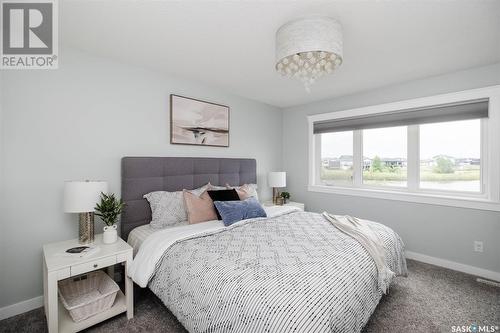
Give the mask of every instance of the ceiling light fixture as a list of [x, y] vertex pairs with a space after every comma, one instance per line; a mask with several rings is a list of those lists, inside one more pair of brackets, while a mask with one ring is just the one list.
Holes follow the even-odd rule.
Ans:
[[280, 27], [276, 33], [276, 70], [284, 76], [297, 78], [301, 80], [305, 87], [306, 91], [310, 92], [310, 86], [320, 77], [326, 74], [332, 73], [336, 68], [342, 64], [343, 58], [342, 51], [343, 47], [341, 26], [339, 22], [334, 19], [327, 17], [311, 17], [294, 20], [289, 22]]

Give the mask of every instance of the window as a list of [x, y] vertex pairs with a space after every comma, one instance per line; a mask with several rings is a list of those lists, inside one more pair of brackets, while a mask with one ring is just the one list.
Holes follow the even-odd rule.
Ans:
[[481, 192], [481, 123], [479, 119], [462, 121], [428, 124], [420, 125], [420, 188], [447, 191]]
[[363, 171], [362, 176], [363, 184], [375, 186], [386, 186], [407, 187], [407, 127], [390, 127], [388, 128], [364, 129], [362, 134], [363, 142]]
[[494, 87], [349, 110], [309, 116], [310, 154], [309, 190], [314, 191], [436, 204], [500, 211], [500, 177], [497, 173], [500, 168], [500, 87]]
[[344, 132], [338, 132], [321, 134], [321, 164], [320, 179], [323, 184], [328, 185], [334, 185], [341, 186], [352, 185], [353, 177], [353, 131], [348, 131]]

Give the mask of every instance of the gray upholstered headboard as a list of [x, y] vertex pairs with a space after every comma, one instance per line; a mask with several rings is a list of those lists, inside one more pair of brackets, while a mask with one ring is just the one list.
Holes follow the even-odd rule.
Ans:
[[256, 183], [256, 159], [210, 158], [182, 157], [123, 157], [121, 168], [122, 179], [121, 190], [121, 195], [126, 205], [121, 217], [121, 237], [126, 240], [131, 230], [136, 227], [151, 222], [151, 211], [148, 203], [142, 196], [153, 191], [174, 191], [197, 188], [209, 182], [214, 185], [223, 185], [227, 183], [233, 185], [241, 185], [245, 183]]

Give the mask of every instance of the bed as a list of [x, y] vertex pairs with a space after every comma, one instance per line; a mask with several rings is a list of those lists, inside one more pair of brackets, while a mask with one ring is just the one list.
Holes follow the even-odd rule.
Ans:
[[[190, 332], [360, 332], [375, 309], [383, 293], [378, 283], [378, 272], [374, 260], [360, 243], [338, 229], [320, 214], [300, 211], [289, 207], [267, 211], [268, 217], [245, 220], [225, 228], [218, 220], [194, 225], [185, 225], [148, 233], [147, 228], [151, 215], [148, 204], [142, 197], [145, 193], [158, 190], [174, 191], [184, 188], [195, 188], [210, 182], [215, 185], [256, 183], [256, 161], [251, 159], [197, 158], [169, 157], [127, 157], [122, 159], [122, 197], [127, 205], [122, 217], [121, 233], [125, 240], [134, 229], [133, 235], [141, 234], [134, 261], [128, 273], [140, 287], [149, 287], [186, 328]], [[403, 242], [395, 232], [382, 224], [369, 222], [371, 228], [383, 243], [388, 267], [397, 275], [407, 274]]]

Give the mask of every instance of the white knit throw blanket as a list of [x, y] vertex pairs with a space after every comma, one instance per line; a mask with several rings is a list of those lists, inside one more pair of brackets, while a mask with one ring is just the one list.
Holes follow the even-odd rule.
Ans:
[[368, 252], [375, 262], [378, 272], [378, 285], [384, 294], [386, 294], [389, 286], [395, 274], [388, 266], [386, 261], [384, 244], [375, 232], [371, 228], [368, 222], [347, 215], [343, 216], [330, 214], [326, 212], [323, 212], [323, 216], [341, 231], [358, 241]]

